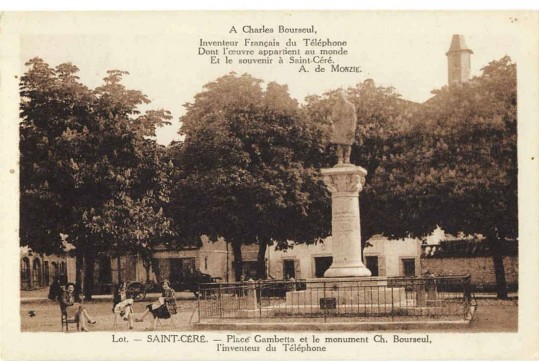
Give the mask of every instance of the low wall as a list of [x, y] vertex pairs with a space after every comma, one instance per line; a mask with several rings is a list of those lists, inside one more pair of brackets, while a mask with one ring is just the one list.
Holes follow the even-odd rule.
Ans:
[[[486, 288], [489, 289], [496, 285], [496, 281], [492, 257], [451, 258], [422, 258], [421, 263], [422, 275], [429, 271], [437, 275], [460, 275], [471, 274], [471, 284], [480, 287], [476, 289]], [[514, 256], [507, 256], [503, 258], [505, 270], [506, 282], [513, 289], [518, 288], [518, 258]]]

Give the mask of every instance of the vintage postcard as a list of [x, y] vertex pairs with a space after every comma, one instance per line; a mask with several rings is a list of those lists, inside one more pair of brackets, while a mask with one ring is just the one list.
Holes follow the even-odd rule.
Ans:
[[538, 226], [538, 142], [539, 13], [532, 11], [342, 11], [22, 12], [4, 12], [0, 19], [1, 184], [2, 276], [1, 352], [4, 359], [114, 360], [277, 360], [534, 359], [539, 357]]

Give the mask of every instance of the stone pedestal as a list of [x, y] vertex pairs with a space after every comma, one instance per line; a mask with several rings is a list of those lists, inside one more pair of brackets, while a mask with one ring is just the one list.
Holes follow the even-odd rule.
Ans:
[[366, 277], [371, 276], [371, 272], [366, 268], [362, 261], [359, 201], [359, 193], [362, 189], [367, 171], [361, 167], [349, 164], [340, 164], [330, 168], [321, 170], [325, 182], [332, 195], [332, 228], [333, 250], [333, 262], [330, 268], [325, 272], [324, 277]]
[[255, 286], [255, 282], [251, 279], [247, 281], [246, 294], [246, 309], [253, 310], [257, 310], [258, 308], [258, 304]]

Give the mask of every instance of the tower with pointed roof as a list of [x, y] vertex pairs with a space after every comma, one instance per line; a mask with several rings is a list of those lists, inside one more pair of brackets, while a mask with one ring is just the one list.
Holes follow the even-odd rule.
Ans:
[[446, 54], [448, 58], [448, 84], [461, 83], [468, 81], [470, 78], [470, 59], [473, 52], [472, 50], [468, 48], [465, 42], [464, 36], [459, 34], [453, 35], [450, 47]]

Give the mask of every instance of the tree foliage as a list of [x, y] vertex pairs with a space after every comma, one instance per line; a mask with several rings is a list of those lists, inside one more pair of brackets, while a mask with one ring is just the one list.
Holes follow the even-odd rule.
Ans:
[[492, 62], [482, 69], [482, 75], [474, 78], [469, 82], [444, 88], [435, 92], [436, 96], [425, 104], [423, 122], [418, 124], [417, 134], [424, 139], [420, 152], [424, 154], [422, 162], [425, 166], [417, 183], [420, 189], [430, 189], [429, 194], [437, 195], [438, 199], [430, 198], [439, 205], [440, 219], [437, 223], [450, 233], [463, 232], [467, 234], [480, 233], [486, 236], [497, 235], [503, 237], [516, 238], [518, 234], [517, 189], [517, 107], [516, 66], [507, 56], [497, 61]]
[[422, 169], [416, 180], [417, 188], [424, 196], [424, 202], [430, 206], [421, 209], [435, 211], [431, 213], [422, 212], [421, 218], [432, 224], [436, 223], [449, 233], [482, 234], [491, 244], [499, 298], [507, 298], [507, 293], [501, 244], [507, 239], [518, 238], [518, 218], [517, 111], [516, 64], [507, 56], [499, 60], [491, 62], [483, 68], [481, 76], [475, 77], [469, 82], [444, 88], [435, 92], [436, 96], [425, 105], [424, 117], [418, 127], [416, 134], [421, 137]]
[[[516, 66], [508, 56], [484, 66], [481, 75], [466, 83], [454, 84], [432, 92], [436, 95], [422, 105], [404, 101], [390, 88], [377, 87], [369, 80], [347, 90], [348, 97], [356, 106], [358, 122], [356, 143], [353, 147], [352, 162], [364, 166], [369, 172], [365, 186], [361, 194], [361, 224], [363, 241], [378, 233], [394, 238], [427, 236], [438, 226], [450, 233], [483, 234], [493, 243], [494, 261], [500, 297], [506, 296], [504, 274], [499, 245], [502, 239], [518, 237], [517, 182], [517, 113]], [[329, 115], [336, 95], [334, 90], [322, 96], [308, 98], [306, 107], [308, 117], [324, 119]]]
[[[120, 83], [126, 72], [110, 70], [101, 87], [89, 89], [78, 80], [76, 66], [63, 64], [53, 68], [37, 58], [27, 63], [29, 70], [21, 79], [21, 242], [41, 252], [55, 252], [61, 247], [60, 233], [66, 234], [82, 256], [97, 250], [140, 251], [151, 260], [151, 246], [156, 244], [199, 243], [202, 233], [214, 240], [221, 236], [231, 243], [235, 254], [237, 280], [241, 273], [241, 245], [258, 243], [261, 266], [267, 245], [288, 246], [288, 239], [300, 243], [312, 243], [330, 233], [330, 198], [318, 169], [335, 164], [334, 145], [330, 144], [329, 117], [338, 91], [307, 97], [303, 107], [289, 96], [287, 86], [271, 82], [264, 87], [262, 81], [249, 75], [228, 74], [206, 85], [186, 107], [180, 132], [185, 135], [185, 142], [159, 147], [152, 138], [156, 128], [168, 122], [170, 114], [163, 110], [139, 111], [150, 101], [142, 92], [127, 89]], [[481, 75], [466, 83], [450, 85], [434, 92], [435, 96], [422, 105], [403, 100], [393, 88], [378, 87], [370, 79], [346, 90], [349, 100], [356, 105], [358, 123], [351, 161], [368, 169], [366, 184], [360, 196], [362, 237], [364, 242], [374, 234], [383, 234], [391, 238], [423, 237], [439, 226], [449, 233], [484, 234], [492, 243], [494, 251], [499, 240], [518, 237], [517, 186], [517, 132], [516, 66], [507, 56], [484, 67]], [[503, 284], [503, 265], [498, 254], [494, 259], [499, 286]]]
[[[171, 114], [163, 110], [151, 110], [141, 113], [139, 107], [150, 102], [142, 92], [127, 89], [120, 83], [126, 72], [109, 71], [103, 85], [92, 90], [83, 85], [77, 76], [78, 68], [70, 64], [61, 64], [53, 69], [41, 59], [35, 57], [26, 64], [29, 68], [20, 83], [21, 105], [21, 244], [30, 246], [38, 252], [58, 252], [61, 246], [60, 233], [67, 234], [69, 242], [75, 245], [78, 257], [86, 257], [88, 275], [93, 275], [93, 259], [99, 250], [115, 250], [124, 252], [129, 250], [147, 248], [157, 236], [169, 234], [170, 221], [162, 214], [161, 203], [166, 202], [167, 192], [163, 187], [166, 174], [158, 161], [160, 150], [150, 137], [155, 135], [155, 128], [168, 123]], [[91, 278], [87, 278], [88, 292], [91, 296]]]
[[192, 237], [198, 238], [202, 233], [214, 238], [221, 236], [231, 243], [235, 252], [236, 278], [241, 274], [241, 245], [258, 242], [261, 248], [259, 255], [262, 259], [266, 246], [274, 242], [285, 248], [288, 240], [310, 243], [329, 234], [330, 224], [325, 214], [329, 207], [329, 199], [318, 172], [319, 158], [312, 155], [323, 151], [320, 146], [318, 125], [306, 122], [301, 116], [297, 102], [290, 98], [286, 86], [270, 83], [263, 89], [261, 80], [245, 75], [240, 76], [230, 73], [204, 86], [203, 91], [196, 95], [194, 102], [186, 105], [187, 112], [181, 119], [183, 125], [181, 131], [186, 136], [181, 157], [183, 176], [177, 183], [178, 187], [176, 215], [184, 215], [183, 231]]

